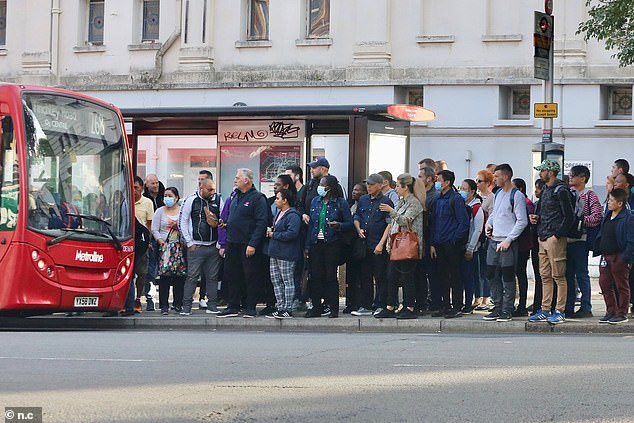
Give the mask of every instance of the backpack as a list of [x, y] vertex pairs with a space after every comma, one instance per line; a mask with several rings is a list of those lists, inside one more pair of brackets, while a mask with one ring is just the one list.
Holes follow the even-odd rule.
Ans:
[[[573, 211], [573, 223], [565, 233], [566, 238], [579, 239], [585, 234], [584, 213], [584, 201], [581, 195], [568, 189], [565, 190], [569, 193], [569, 197]], [[555, 188], [554, 193], [557, 194], [566, 186], [560, 184]]]
[[150, 239], [150, 232], [148, 228], [147, 228], [135, 218], [135, 255], [142, 255], [146, 253], [149, 247]]
[[482, 245], [487, 239], [485, 232], [485, 227], [487, 219], [486, 212], [482, 207], [482, 203], [477, 203], [473, 206], [469, 206], [469, 205], [465, 203], [466, 208], [469, 216], [470, 216], [470, 222], [474, 222], [473, 221], [478, 212], [481, 208], [485, 216], [480, 235], [478, 242]]

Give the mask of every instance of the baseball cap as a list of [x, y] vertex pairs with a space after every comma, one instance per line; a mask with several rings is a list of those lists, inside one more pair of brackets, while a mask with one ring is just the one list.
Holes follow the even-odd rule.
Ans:
[[368, 184], [381, 184], [384, 182], [384, 178], [380, 174], [376, 174], [376, 173], [368, 176], [365, 182]]
[[540, 171], [544, 170], [549, 171], [553, 171], [557, 173], [559, 173], [560, 169], [560, 167], [559, 163], [555, 160], [550, 159], [546, 159], [538, 166], [534, 167], [534, 169]]
[[330, 168], [330, 165], [327, 159], [323, 157], [311, 162], [307, 163], [308, 166], [312, 168], [318, 167], [319, 166], [323, 166], [327, 168]]

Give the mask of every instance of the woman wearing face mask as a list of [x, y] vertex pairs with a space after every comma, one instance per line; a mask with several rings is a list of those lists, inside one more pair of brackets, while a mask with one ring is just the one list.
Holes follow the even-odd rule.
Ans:
[[465, 304], [461, 312], [464, 314], [472, 314], [474, 307], [473, 302], [475, 293], [479, 297], [483, 297], [479, 291], [479, 279], [480, 269], [476, 254], [480, 247], [485, 220], [481, 197], [477, 193], [477, 183], [472, 179], [465, 179], [461, 184], [459, 192], [470, 212], [470, 229], [464, 257], [461, 263], [461, 272], [464, 284], [465, 298]]
[[[157, 209], [154, 215], [151, 228], [153, 236], [160, 248], [170, 239], [180, 239], [180, 232], [178, 226], [180, 207], [179, 202], [180, 198], [177, 188], [173, 187], [165, 188], [163, 200], [165, 205]], [[163, 315], [168, 315], [169, 311], [169, 304], [168, 299], [170, 286], [173, 286], [173, 302], [174, 308], [178, 313], [182, 308], [185, 276], [180, 277], [168, 276], [162, 275], [159, 280], [159, 305]]]
[[[342, 232], [352, 231], [354, 226], [349, 206], [339, 189], [339, 184], [336, 177], [329, 175], [322, 178], [317, 189], [318, 196], [312, 200], [309, 212], [310, 219], [308, 225], [305, 253], [309, 256], [311, 269], [310, 292], [313, 308], [306, 313], [305, 317], [314, 317], [327, 316], [331, 318], [338, 318], [339, 308], [339, 289], [337, 277], [337, 270], [342, 252]], [[320, 303], [323, 297], [324, 303]]]

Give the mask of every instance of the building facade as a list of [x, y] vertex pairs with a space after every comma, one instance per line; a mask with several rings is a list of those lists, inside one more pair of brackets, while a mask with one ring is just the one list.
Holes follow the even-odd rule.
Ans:
[[[394, 173], [417, 170], [417, 161], [426, 157], [446, 160], [458, 178], [471, 177], [488, 163], [510, 162], [517, 176], [530, 180], [535, 177], [532, 167], [539, 158], [532, 146], [541, 140], [542, 120], [533, 118], [533, 103], [543, 101], [542, 81], [533, 78], [533, 11], [545, 7], [542, 0], [119, 0], [0, 0], [0, 77], [1, 81], [60, 86], [110, 101], [123, 109], [183, 108], [271, 107], [363, 105], [405, 103], [423, 106], [437, 112], [435, 121], [410, 124], [406, 131], [392, 134], [387, 123], [366, 142], [365, 169], [352, 171], [351, 116], [333, 116], [325, 131], [304, 115], [291, 115], [292, 120], [307, 124], [303, 139], [286, 152], [302, 162], [323, 154], [334, 160], [333, 171], [350, 185], [358, 175], [387, 168]], [[559, 104], [559, 117], [553, 121], [553, 140], [565, 145], [565, 160], [586, 163], [592, 167], [594, 188], [601, 193], [613, 159], [634, 159], [632, 107], [633, 68], [620, 68], [603, 45], [575, 34], [579, 23], [588, 17], [584, 0], [555, 0], [554, 101]], [[218, 121], [229, 118], [217, 115], [212, 126], [189, 130], [150, 128], [159, 118], [145, 117], [136, 136], [138, 174], [158, 173], [160, 178], [187, 191], [194, 190], [188, 180], [201, 168], [211, 168], [229, 188], [217, 166], [223, 161]], [[248, 158], [254, 151], [227, 148], [225, 162], [237, 152]], [[241, 122], [255, 117], [240, 117]]]

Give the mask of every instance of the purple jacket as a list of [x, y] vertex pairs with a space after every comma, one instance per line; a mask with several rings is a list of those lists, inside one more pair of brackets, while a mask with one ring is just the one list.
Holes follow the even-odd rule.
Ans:
[[[233, 190], [230, 195], [225, 202], [224, 206], [220, 214], [220, 219], [224, 222], [228, 221], [229, 212], [232, 201], [236, 195], [236, 190]], [[227, 232], [226, 228], [218, 228], [218, 243], [221, 248], [225, 248], [227, 241]]]

